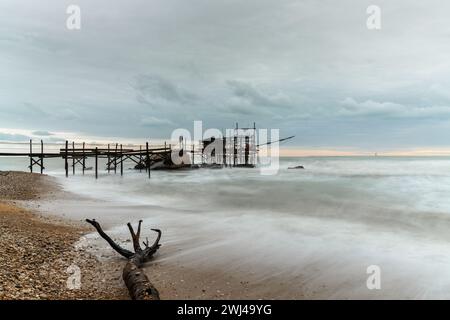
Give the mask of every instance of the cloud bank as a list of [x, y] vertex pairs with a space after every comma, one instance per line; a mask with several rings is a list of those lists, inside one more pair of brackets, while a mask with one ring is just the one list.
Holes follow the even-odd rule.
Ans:
[[0, 62], [3, 66], [0, 78], [0, 127], [55, 132], [79, 132], [85, 135], [124, 137], [169, 137], [173, 128], [180, 127], [191, 128], [193, 120], [203, 120], [206, 127], [231, 128], [236, 120], [247, 126], [255, 121], [259, 127], [282, 128], [281, 135], [297, 134], [298, 145], [319, 146], [343, 146], [374, 149], [384, 146], [433, 146], [450, 144], [447, 138], [450, 128], [450, 62], [448, 58], [450, 51], [448, 15], [450, 4], [440, 1], [377, 1], [382, 11], [382, 30], [372, 32], [366, 28], [366, 8], [373, 2], [352, 0], [332, 1], [291, 0], [205, 1], [162, 0], [96, 1], [78, 0], [82, 15], [82, 29], [71, 32], [65, 28], [66, 8], [74, 1], [44, 0], [35, 5], [31, 0], [5, 0], [0, 3]]

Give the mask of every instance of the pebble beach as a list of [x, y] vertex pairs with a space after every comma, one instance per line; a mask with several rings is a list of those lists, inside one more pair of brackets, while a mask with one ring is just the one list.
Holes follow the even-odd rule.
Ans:
[[[76, 249], [75, 242], [90, 229], [72, 222], [53, 219], [39, 215], [39, 213], [25, 209], [20, 206], [21, 201], [50, 197], [58, 191], [55, 185], [50, 177], [20, 172], [0, 172], [0, 245], [2, 249], [0, 255], [0, 299], [4, 300], [13, 299], [128, 299], [127, 289], [120, 283], [121, 270], [119, 266], [110, 266], [103, 263], [84, 251]], [[72, 278], [77, 275], [79, 269], [80, 285]]]

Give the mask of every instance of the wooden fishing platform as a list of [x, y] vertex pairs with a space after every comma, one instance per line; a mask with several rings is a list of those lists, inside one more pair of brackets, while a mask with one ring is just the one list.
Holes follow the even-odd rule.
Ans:
[[[248, 128], [239, 128], [237, 122], [233, 134], [216, 138], [213, 136], [199, 141], [197, 147], [193, 143], [191, 147], [186, 145], [186, 141], [180, 136], [179, 145], [174, 148], [165, 142], [163, 146], [152, 146], [147, 142], [137, 148], [123, 148], [122, 144], [111, 144], [87, 148], [85, 143], [70, 143], [66, 140], [63, 148], [49, 152], [44, 152], [44, 141], [40, 141], [40, 148], [38, 152], [33, 150], [33, 141], [29, 140], [29, 152], [0, 152], [0, 157], [29, 157], [29, 170], [33, 173], [35, 166], [42, 175], [45, 168], [43, 159], [56, 158], [64, 159], [65, 174], [68, 178], [71, 165], [73, 176], [79, 166], [83, 175], [86, 170], [94, 170], [96, 179], [99, 175], [99, 159], [106, 159], [106, 173], [112, 172], [117, 173], [118, 167], [122, 176], [124, 172], [124, 161], [133, 162], [138, 171], [146, 170], [150, 179], [152, 170], [169, 170], [191, 168], [210, 168], [214, 169], [227, 167], [246, 168], [256, 168], [258, 148], [262, 146], [291, 139], [293, 136], [273, 141], [257, 144], [256, 133], [256, 124]], [[177, 164], [172, 161], [173, 154], [181, 160]], [[93, 167], [86, 167], [87, 159], [91, 164], [93, 161]], [[195, 165], [196, 155], [198, 160]]]

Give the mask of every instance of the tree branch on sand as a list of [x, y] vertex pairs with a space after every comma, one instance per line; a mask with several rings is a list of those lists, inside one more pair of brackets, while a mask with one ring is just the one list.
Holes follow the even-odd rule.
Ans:
[[94, 227], [102, 238], [106, 240], [115, 251], [127, 259], [129, 259], [123, 270], [122, 277], [128, 289], [130, 296], [133, 300], [159, 300], [159, 294], [156, 288], [151, 283], [141, 267], [145, 263], [151, 259], [161, 245], [159, 243], [162, 233], [160, 229], [150, 229], [158, 233], [158, 235], [154, 243], [150, 247], [148, 239], [145, 241], [143, 250], [140, 244], [140, 236], [142, 220], [139, 221], [137, 232], [135, 233], [131, 223], [127, 224], [132, 238], [134, 253], [128, 250], [123, 248], [116, 243], [103, 231], [99, 223], [95, 220], [86, 219], [86, 221]]

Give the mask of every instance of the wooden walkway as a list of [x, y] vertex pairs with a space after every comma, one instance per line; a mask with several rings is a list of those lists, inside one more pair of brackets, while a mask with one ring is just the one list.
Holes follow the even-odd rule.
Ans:
[[72, 173], [75, 175], [76, 167], [80, 165], [83, 175], [87, 169], [91, 169], [86, 166], [86, 159], [94, 159], [94, 165], [95, 177], [98, 178], [99, 166], [99, 159], [106, 159], [106, 166], [108, 174], [112, 171], [116, 174], [118, 167], [120, 170], [120, 174], [123, 175], [123, 165], [126, 160], [133, 161], [139, 170], [147, 170], [149, 179], [151, 176], [151, 170], [152, 165], [158, 162], [170, 159], [172, 150], [171, 145], [162, 147], [151, 147], [147, 141], [145, 146], [138, 149], [123, 148], [122, 144], [107, 145], [107, 148], [85, 148], [86, 144], [83, 142], [81, 147], [76, 147], [73, 141], [71, 145], [67, 140], [65, 143], [65, 147], [60, 149], [59, 152], [44, 152], [44, 144], [42, 140], [40, 142], [40, 148], [39, 152], [33, 151], [33, 141], [30, 139], [29, 150], [27, 153], [21, 152], [17, 153], [11, 152], [0, 153], [0, 157], [29, 157], [30, 161], [29, 168], [30, 172], [34, 172], [34, 167], [37, 167], [41, 174], [45, 171], [44, 159], [53, 158], [60, 158], [64, 160], [66, 177], [69, 177], [69, 166], [72, 165]]
[[[108, 144], [106, 148], [86, 148], [86, 144], [66, 141], [64, 148], [60, 148], [58, 152], [44, 152], [44, 142], [40, 140], [40, 150], [37, 152], [33, 150], [33, 141], [29, 140], [29, 152], [15, 153], [10, 152], [0, 153], [0, 157], [29, 157], [29, 168], [31, 173], [36, 166], [42, 175], [44, 168], [44, 159], [51, 158], [60, 158], [64, 160], [66, 178], [69, 176], [69, 166], [72, 166], [72, 171], [74, 175], [78, 165], [82, 172], [93, 169], [97, 179], [99, 171], [99, 159], [106, 159], [106, 169], [109, 174], [112, 170], [115, 174], [119, 168], [121, 176], [125, 160], [133, 162], [138, 170], [146, 170], [150, 179], [152, 166], [163, 161], [167, 168], [172, 169], [185, 168], [189, 166], [193, 168], [201, 166], [214, 168], [225, 167], [253, 168], [256, 166], [258, 149], [263, 146], [281, 142], [294, 138], [294, 136], [257, 144], [256, 139], [256, 123], [250, 128], [239, 128], [245, 132], [240, 134], [237, 122], [234, 134], [216, 139], [212, 137], [201, 140], [197, 151], [193, 143], [190, 151], [181, 136], [179, 148], [172, 149], [171, 144], [164, 143], [164, 146], [150, 146], [148, 142], [138, 148], [140, 149], [123, 148], [122, 144]], [[191, 154], [191, 161], [184, 161], [178, 166], [172, 163], [172, 152], [178, 152], [179, 156]], [[88, 159], [94, 162], [93, 168], [85, 166]], [[200, 164], [195, 166], [195, 155], [200, 158]], [[216, 147], [216, 142], [223, 142]]]

